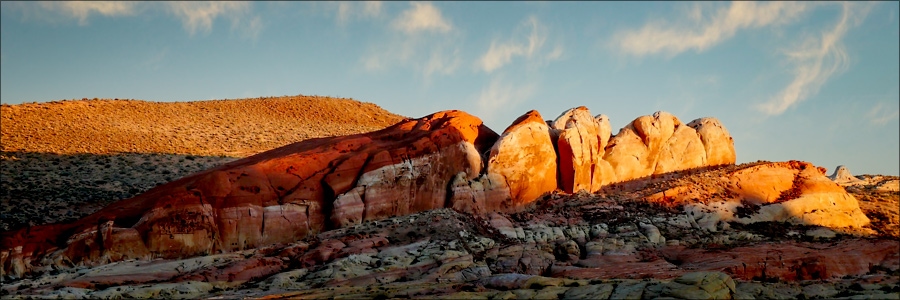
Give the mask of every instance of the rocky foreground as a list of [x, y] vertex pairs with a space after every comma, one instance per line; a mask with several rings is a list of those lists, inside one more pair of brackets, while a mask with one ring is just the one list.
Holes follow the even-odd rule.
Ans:
[[[900, 273], [900, 237], [874, 224], [853, 194], [824, 175], [826, 170], [801, 161], [734, 164], [733, 141], [719, 121], [707, 117], [686, 124], [664, 112], [638, 118], [613, 136], [605, 116], [594, 116], [579, 106], [546, 123], [535, 110], [522, 116], [499, 136], [475, 117], [459, 111], [440, 112], [417, 120], [406, 120], [379, 132], [299, 142], [188, 176], [119, 202], [72, 223], [43, 225], [1, 233], [0, 247], [3, 293], [13, 296], [116, 298], [258, 297], [271, 298], [587, 298], [591, 299], [650, 298], [722, 299], [733, 298], [898, 298]], [[896, 191], [877, 195], [888, 204], [900, 204]], [[882, 213], [891, 213], [890, 206], [874, 205]], [[861, 185], [862, 192], [874, 195], [870, 187]]]
[[794, 299], [798, 298], [855, 299], [896, 299], [900, 294], [899, 239], [844, 233], [825, 227], [776, 222], [742, 223], [738, 220], [716, 222], [715, 230], [703, 229], [701, 219], [682, 208], [648, 200], [661, 191], [684, 183], [703, 182], [708, 186], [724, 185], [728, 174], [771, 163], [763, 162], [716, 169], [611, 187], [597, 194], [551, 194], [536, 201], [533, 207], [518, 213], [463, 214], [449, 209], [432, 210], [323, 232], [296, 242], [253, 249], [181, 259], [128, 260], [91, 267], [85, 266], [51, 271], [38, 276], [4, 283], [3, 291], [9, 296], [72, 297], [99, 299], [134, 298], [215, 298], [230, 299], [243, 297], [323, 299], [340, 298], [555, 299], [650, 299], [662, 297], [692, 299]]

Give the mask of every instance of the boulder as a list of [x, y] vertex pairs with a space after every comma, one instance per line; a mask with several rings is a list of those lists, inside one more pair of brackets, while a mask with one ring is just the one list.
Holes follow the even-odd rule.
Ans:
[[[557, 155], [550, 137], [550, 129], [537, 111], [533, 110], [521, 116], [506, 129], [491, 149], [487, 165], [487, 174], [484, 178], [496, 186], [503, 182], [508, 190], [508, 201], [501, 193], [487, 198], [486, 206], [500, 208], [501, 211], [514, 211], [532, 202], [542, 195], [557, 188]], [[485, 194], [497, 190], [485, 188]]]
[[592, 185], [595, 167], [596, 163], [601, 159], [603, 152], [600, 135], [600, 122], [592, 116], [586, 107], [580, 106], [566, 111], [551, 123], [550, 127], [559, 132], [557, 143], [559, 158], [559, 170], [560, 186], [566, 193], [573, 193], [583, 190], [593, 192]]
[[[136, 197], [117, 202], [89, 216], [69, 224], [50, 224], [1, 233], [0, 248], [5, 255], [0, 263], [5, 275], [17, 277], [33, 268], [55, 266], [89, 265], [127, 259], [141, 259], [153, 257], [176, 258], [235, 251], [294, 241], [323, 230], [449, 206], [448, 186], [458, 173], [470, 181], [482, 174], [484, 165], [481, 155], [493, 145], [498, 136], [477, 118], [461, 111], [444, 111], [418, 119], [407, 119], [383, 130], [357, 135], [312, 139], [288, 145], [233, 162], [162, 185]], [[524, 199], [533, 195], [533, 191], [519, 183], [515, 195]], [[504, 144], [500, 156], [510, 154]], [[555, 179], [555, 171], [548, 176]], [[555, 187], [555, 180], [548, 183]]]

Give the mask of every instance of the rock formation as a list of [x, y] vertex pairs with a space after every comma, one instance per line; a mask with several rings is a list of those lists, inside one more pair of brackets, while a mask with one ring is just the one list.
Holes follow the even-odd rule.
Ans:
[[897, 238], [859, 238], [869, 221], [854, 197], [825, 176], [825, 170], [801, 161], [735, 164], [731, 137], [715, 119], [704, 118], [685, 124], [664, 112], [638, 118], [611, 137], [607, 118], [579, 106], [546, 123], [537, 111], [526, 112], [499, 136], [474, 117], [459, 111], [441, 112], [366, 134], [310, 140], [292, 144], [171, 182], [136, 197], [115, 204], [75, 223], [46, 225], [2, 233], [0, 244], [0, 296], [75, 298], [193, 298], [197, 297], [306, 298], [403, 298], [432, 297], [497, 299], [578, 298], [604, 299], [641, 298], [721, 299], [777, 298], [896, 297], [900, 256]]
[[860, 182], [861, 180], [852, 175], [848, 169], [843, 165], [837, 166], [832, 175], [831, 174], [828, 178], [840, 184]]
[[[838, 229], [854, 231], [861, 230], [871, 222], [860, 209], [858, 201], [843, 188], [825, 176], [824, 170], [806, 162], [791, 161], [787, 162], [762, 163], [723, 175], [725, 180], [720, 184], [702, 183], [689, 183], [678, 185], [646, 197], [648, 201], [670, 205], [683, 205], [685, 209], [703, 229], [715, 232], [725, 222], [735, 222], [747, 224], [761, 222], [787, 222], [795, 224], [823, 226]], [[717, 199], [712, 201], [702, 199]]]
[[2, 271], [15, 277], [34, 269], [88, 265], [132, 259], [179, 258], [236, 251], [292, 242], [322, 231], [444, 207], [475, 214], [521, 211], [544, 194], [560, 189], [566, 192], [596, 191], [609, 184], [666, 173], [734, 163], [733, 141], [726, 130], [713, 118], [698, 119], [686, 125], [665, 111], [637, 118], [613, 137], [605, 115], [592, 116], [585, 106], [567, 110], [548, 125], [537, 111], [526, 112], [499, 136], [477, 118], [460, 111], [439, 112], [416, 120], [406, 120], [377, 132], [330, 138], [314, 139], [288, 145], [165, 184], [133, 198], [112, 205], [75, 223], [46, 225], [2, 234]]
[[732, 138], [720, 123], [714, 118], [702, 118], [685, 125], [677, 117], [665, 112], [658, 112], [650, 116], [643, 116], [636, 119], [614, 136], [610, 136], [608, 117], [601, 115], [591, 117], [589, 110], [583, 106], [568, 110], [551, 123], [551, 127], [558, 132], [558, 141], [561, 187], [563, 191], [573, 193], [582, 190], [594, 192], [607, 184], [677, 171], [713, 166], [731, 164], [735, 163], [735, 156]]
[[417, 120], [406, 120], [382, 130], [365, 134], [307, 140], [275, 149], [162, 185], [136, 197], [115, 203], [94, 214], [70, 224], [51, 224], [2, 233], [3, 260], [1, 269], [7, 274], [17, 277], [34, 268], [67, 267], [74, 265], [92, 265], [128, 259], [177, 258], [239, 250], [294, 241], [323, 230], [448, 206], [446, 189], [455, 175], [462, 173], [470, 180], [482, 173], [483, 163], [480, 155], [492, 146], [498, 137], [477, 118], [460, 111], [448, 111], [433, 114]]

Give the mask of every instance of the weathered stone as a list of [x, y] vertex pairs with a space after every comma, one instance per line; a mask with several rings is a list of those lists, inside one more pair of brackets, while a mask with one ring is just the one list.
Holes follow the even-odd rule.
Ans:
[[[454, 176], [463, 172], [471, 181], [483, 171], [482, 155], [498, 137], [477, 118], [460, 111], [445, 111], [414, 120], [407, 120], [382, 130], [365, 134], [307, 140], [275, 149], [162, 185], [136, 197], [117, 202], [90, 216], [72, 223], [47, 225], [5, 233], [0, 241], [0, 249], [13, 249], [21, 245], [25, 260], [43, 261], [45, 255], [60, 255], [50, 261], [66, 260], [82, 264], [102, 263], [126, 259], [155, 257], [176, 258], [249, 249], [279, 243], [288, 243], [329, 228], [353, 225], [366, 220], [375, 220], [443, 207], [448, 204], [447, 187]], [[20, 276], [32, 267], [16, 263], [16, 257], [0, 262], [4, 271]], [[64, 251], [49, 253], [59, 240], [68, 241]]]
[[487, 207], [499, 207], [505, 211], [515, 211], [532, 202], [542, 195], [557, 188], [557, 155], [550, 137], [549, 128], [537, 111], [532, 110], [515, 120], [502, 134], [490, 151], [487, 169], [488, 176], [494, 176], [501, 178], [500, 182], [505, 182], [509, 192], [509, 200], [502, 197], [487, 197]]

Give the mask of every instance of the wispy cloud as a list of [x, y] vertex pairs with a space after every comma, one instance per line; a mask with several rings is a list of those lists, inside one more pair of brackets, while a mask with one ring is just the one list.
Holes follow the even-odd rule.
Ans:
[[672, 56], [691, 50], [702, 52], [717, 44], [734, 36], [738, 30], [784, 24], [792, 21], [809, 8], [809, 4], [801, 2], [762, 2], [764, 3], [736, 1], [726, 8], [721, 8], [713, 12], [710, 18], [703, 17], [707, 14], [702, 5], [696, 5], [687, 13], [685, 18], [673, 22], [661, 21], [653, 21], [636, 30], [629, 30], [617, 33], [612, 40], [613, 45], [625, 53], [637, 56], [642, 56], [662, 53]]
[[262, 28], [262, 19], [252, 12], [253, 8], [250, 2], [168, 2], [91, 1], [53, 1], [51, 2], [25, 3], [15, 3], [14, 8], [20, 10], [25, 18], [32, 17], [41, 21], [50, 22], [66, 21], [73, 19], [83, 26], [88, 24], [90, 19], [96, 16], [111, 17], [132, 16], [154, 11], [162, 11], [177, 18], [189, 34], [193, 35], [199, 32], [207, 33], [211, 32], [214, 22], [221, 17], [231, 21], [231, 29], [239, 31], [247, 37], [255, 38]]
[[65, 18], [78, 19], [78, 24], [83, 26], [88, 24], [88, 19], [91, 15], [96, 14], [109, 17], [134, 15], [137, 2], [105, 1], [49, 1], [47, 2], [39, 2], [39, 6], [44, 10], [57, 14]]
[[494, 76], [489, 84], [482, 89], [477, 99], [477, 106], [479, 111], [479, 115], [483, 118], [488, 119], [498, 111], [507, 109], [530, 98], [535, 92], [536, 88], [534, 83], [524, 84], [513, 84], [505, 80], [504, 76]]
[[[489, 73], [509, 63], [517, 56], [529, 58], [535, 58], [543, 47], [547, 39], [548, 32], [547, 28], [538, 21], [536, 17], [532, 16], [522, 23], [516, 31], [520, 32], [527, 31], [523, 38], [500, 41], [497, 39], [493, 39], [487, 52], [481, 57], [477, 63], [479, 68], [484, 71]], [[550, 53], [544, 55], [546, 59], [554, 60], [559, 58], [562, 54], [562, 46], [557, 44]]]
[[834, 74], [847, 68], [849, 59], [841, 41], [850, 27], [859, 23], [868, 13], [871, 8], [869, 4], [845, 3], [840, 18], [833, 28], [822, 32], [820, 36], [807, 38], [795, 49], [786, 52], [788, 62], [793, 65], [794, 79], [780, 92], [766, 102], [756, 106], [759, 110], [768, 115], [779, 115], [799, 102], [817, 93], [823, 84]]
[[[211, 32], [214, 21], [218, 18], [222, 17], [230, 19], [232, 23], [232, 28], [236, 28], [243, 22], [249, 22], [247, 25], [259, 27], [259, 18], [247, 18], [247, 14], [251, 11], [251, 7], [249, 2], [165, 2], [167, 11], [180, 19], [185, 29], [192, 35], [200, 31], [207, 33]], [[260, 28], [252, 29], [250, 30], [257, 30]]]
[[453, 28], [452, 24], [443, 17], [440, 10], [430, 3], [426, 2], [411, 2], [412, 7], [407, 10], [402, 12], [392, 23], [393, 27], [408, 34], [414, 34], [420, 32], [434, 31], [435, 32], [450, 32]]
[[390, 24], [389, 38], [376, 45], [372, 45], [361, 59], [364, 69], [371, 71], [383, 70], [394, 67], [401, 67], [410, 68], [423, 77], [427, 83], [434, 74], [448, 75], [454, 73], [461, 63], [460, 52], [460, 35], [454, 31], [450, 21], [443, 18], [441, 11], [432, 4], [414, 2], [409, 9], [402, 12]]
[[[880, 102], [875, 105], [872, 108], [866, 115], [869, 120], [871, 124], [876, 125], [882, 126], [893, 120], [900, 118], [900, 108], [896, 107], [891, 108], [883, 102]], [[894, 105], [898, 104], [895, 101]]]
[[369, 1], [359, 2], [341, 1], [339, 2], [328, 2], [337, 5], [336, 10], [336, 21], [341, 25], [345, 24], [354, 19], [369, 19], [381, 16], [382, 12], [382, 1]]
[[369, 71], [376, 71], [383, 70], [393, 67], [404, 67], [412, 69], [428, 81], [432, 75], [437, 74], [447, 75], [452, 74], [457, 70], [461, 62], [460, 49], [454, 37], [434, 37], [400, 38], [396, 37], [388, 42], [373, 46], [361, 59], [364, 68]]

